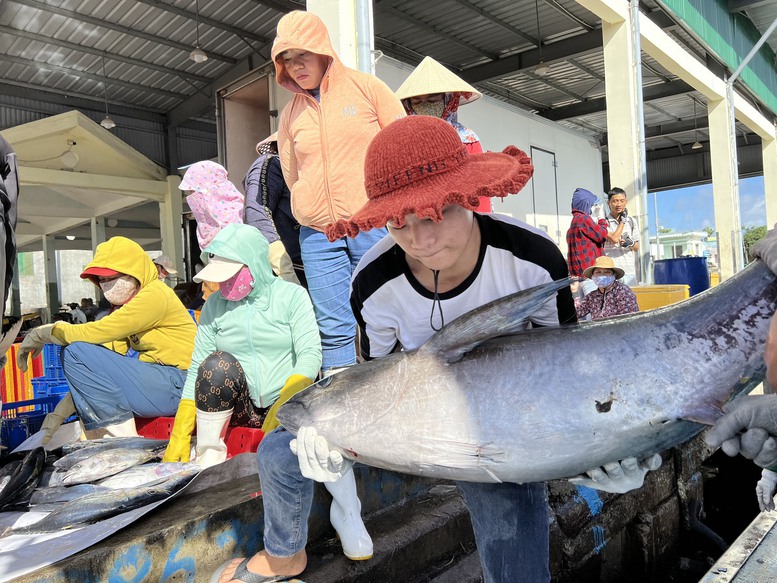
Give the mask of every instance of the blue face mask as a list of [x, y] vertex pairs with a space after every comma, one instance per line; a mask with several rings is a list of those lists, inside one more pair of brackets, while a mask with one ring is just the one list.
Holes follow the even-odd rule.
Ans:
[[615, 275], [598, 275], [593, 277], [592, 276], [592, 280], [599, 288], [605, 288], [609, 286], [614, 283], [615, 279]]

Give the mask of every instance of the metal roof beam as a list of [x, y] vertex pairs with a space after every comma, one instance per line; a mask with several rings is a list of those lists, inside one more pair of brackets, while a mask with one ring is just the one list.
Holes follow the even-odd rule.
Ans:
[[[542, 116], [548, 119], [555, 121], [601, 112], [606, 110], [606, 100], [603, 96], [599, 98], [589, 99], [582, 102], [561, 107], [537, 112]], [[683, 81], [679, 80], [643, 88], [643, 97], [644, 101], [648, 101], [681, 94], [693, 91], [693, 87]]]
[[597, 27], [588, 23], [575, 15], [570, 11], [563, 6], [556, 0], [544, 0], [542, 1], [555, 9], [560, 13], [589, 31], [593, 30]]
[[86, 79], [99, 83], [105, 83], [130, 89], [158, 95], [169, 98], [180, 100], [184, 99], [186, 95], [152, 87], [147, 85], [123, 81], [118, 79], [105, 79], [102, 75], [98, 75], [79, 70], [26, 59], [9, 55], [0, 55], [0, 61], [36, 68], [42, 71], [54, 71], [69, 75]]
[[210, 82], [210, 78], [203, 76], [194, 74], [162, 66], [146, 61], [131, 58], [115, 53], [103, 51], [95, 48], [77, 44], [62, 40], [17, 29], [2, 25], [0, 25], [0, 33], [8, 34], [29, 40], [54, 45], [62, 48], [85, 53], [101, 57], [104, 55], [114, 60], [147, 69], [151, 69], [163, 73], [204, 83]]
[[535, 47], [539, 46], [540, 40], [507, 23], [484, 10], [469, 0], [452, 0], [456, 3], [478, 14], [484, 18], [496, 24], [506, 30], [527, 41]]
[[[465, 80], [470, 83], [476, 83], [504, 76], [534, 67], [540, 63], [540, 50], [535, 48], [513, 55], [501, 58], [493, 62], [463, 70], [460, 75]], [[547, 63], [602, 48], [602, 38], [601, 31], [597, 29], [556, 42], [544, 44], [542, 48], [542, 60]]]
[[296, 10], [305, 10], [306, 6], [305, 2], [296, 2], [289, 0], [253, 0], [255, 3], [277, 11], [283, 14]]
[[[86, 23], [96, 27], [115, 31], [128, 36], [140, 38], [150, 42], [171, 47], [183, 51], [188, 55], [192, 48], [190, 45], [176, 42], [163, 37], [150, 34], [104, 20], [34, 0], [9, 0], [11, 2], [68, 18], [78, 22]], [[236, 63], [236, 59], [208, 51], [208, 58], [232, 64]]]
[[[221, 22], [204, 16], [200, 11], [199, 18], [199, 23], [220, 30], [231, 33], [241, 38], [245, 38], [256, 41], [264, 45], [273, 41], [265, 37]], [[170, 4], [165, 3], [158, 0], [135, 0], [138, 2], [175, 15], [181, 16], [196, 23], [196, 17], [193, 13]]]
[[384, 4], [375, 5], [376, 11], [387, 13], [412, 24], [420, 29], [431, 33], [446, 39], [458, 45], [462, 46], [491, 60], [497, 60], [499, 55], [483, 49], [442, 30], [423, 21], [409, 15], [391, 6]]

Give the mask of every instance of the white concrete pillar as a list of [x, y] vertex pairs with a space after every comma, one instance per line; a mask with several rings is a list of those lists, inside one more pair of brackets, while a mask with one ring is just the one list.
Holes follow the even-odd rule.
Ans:
[[44, 277], [46, 285], [46, 294], [48, 310], [48, 320], [46, 320], [46, 315], [43, 315], [43, 321], [51, 321], [51, 315], [58, 313], [61, 302], [59, 290], [57, 263], [54, 235], [46, 235], [42, 238], [44, 263]]
[[731, 162], [734, 156], [732, 136], [733, 132], [729, 101], [725, 98], [714, 100], [708, 99], [709, 128], [715, 226], [718, 233], [718, 250], [721, 281], [734, 275], [738, 268], [738, 251], [737, 246], [741, 240], [741, 229], [739, 208], [738, 178]]
[[93, 253], [95, 253], [98, 245], [106, 241], [105, 217], [91, 217], [91, 240]]
[[762, 139], [762, 152], [765, 202], [766, 214], [766, 224], [769, 229], [773, 228], [777, 220], [777, 139]]
[[[172, 259], [180, 279], [185, 279], [183, 259], [183, 234], [182, 225], [183, 203], [183, 194], [178, 187], [181, 179], [176, 175], [167, 176], [167, 183], [168, 187], [164, 202], [159, 203], [160, 215], [160, 229], [162, 241], [162, 252]], [[167, 280], [174, 286], [174, 280]]]
[[357, 20], [355, 12], [355, 4], [353, 0], [308, 0], [306, 5], [308, 11], [320, 17], [327, 26], [332, 44], [337, 54], [345, 65], [352, 68], [358, 68]]
[[648, 270], [650, 249], [648, 230], [646, 172], [644, 145], [644, 125], [642, 111], [641, 68], [641, 56], [639, 48], [639, 35], [635, 31], [629, 18], [622, 20], [602, 21], [602, 28], [605, 70], [605, 89], [607, 112], [609, 169], [611, 187], [622, 187], [627, 193], [629, 215], [637, 217], [640, 228], [640, 262], [638, 273], [643, 283], [652, 283], [652, 274]]

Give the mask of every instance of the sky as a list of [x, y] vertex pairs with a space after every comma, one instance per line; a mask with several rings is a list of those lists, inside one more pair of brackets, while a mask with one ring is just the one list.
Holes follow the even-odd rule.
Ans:
[[[650, 235], [656, 234], [656, 219], [655, 202], [657, 196], [658, 216], [658, 225], [679, 232], [701, 230], [708, 226], [715, 228], [714, 218], [712, 184], [705, 184], [648, 194], [648, 214]], [[743, 227], [766, 225], [764, 188], [762, 176], [740, 179], [740, 219]]]

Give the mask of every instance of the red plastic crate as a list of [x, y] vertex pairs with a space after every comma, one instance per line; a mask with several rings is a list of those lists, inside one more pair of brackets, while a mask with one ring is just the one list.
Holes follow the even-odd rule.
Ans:
[[[255, 453], [264, 435], [261, 429], [231, 426], [227, 429], [225, 440], [227, 447], [227, 458], [243, 453], [250, 452]], [[169, 439], [175, 419], [171, 417], [160, 417], [156, 418], [135, 418], [138, 434], [146, 438], [159, 439]]]

